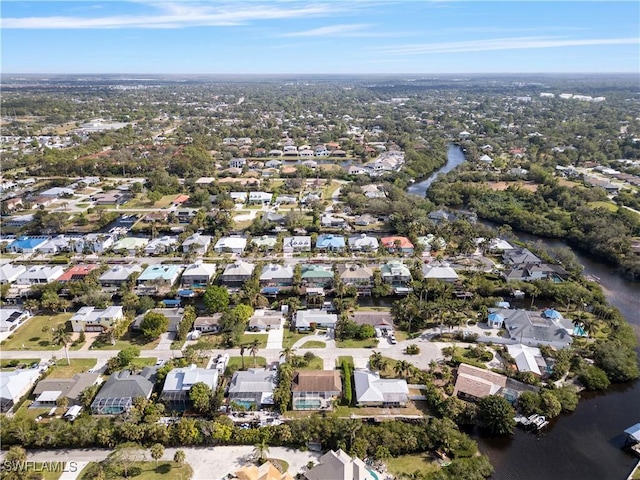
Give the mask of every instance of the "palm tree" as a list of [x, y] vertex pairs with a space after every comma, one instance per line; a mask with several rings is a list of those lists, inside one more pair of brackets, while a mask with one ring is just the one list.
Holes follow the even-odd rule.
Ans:
[[410, 363], [404, 360], [400, 360], [402, 361], [397, 361], [395, 366], [394, 367], [394, 372], [398, 375], [403, 377], [408, 375], [410, 371], [411, 365]]
[[250, 353], [254, 358], [254, 367], [257, 366], [256, 360], [256, 356], [259, 350], [260, 345], [260, 341], [258, 339], [254, 339], [250, 346]]
[[244, 359], [245, 348], [244, 344], [240, 346], [240, 351], [242, 366], [242, 370], [246, 369], [245, 368]]
[[284, 347], [280, 354], [281, 357], [284, 356], [287, 363], [289, 363], [291, 359], [295, 352], [295, 348], [289, 347]]
[[54, 331], [53, 336], [53, 343], [57, 345], [62, 345], [64, 348], [68, 364], [69, 366], [70, 363], [67, 346], [71, 341], [71, 335], [69, 331], [68, 333], [62, 324], [58, 329]]
[[380, 352], [374, 351], [372, 355], [370, 356], [369, 360], [370, 368], [373, 370], [380, 370], [380, 364], [383, 360], [383, 356]]
[[254, 445], [254, 456], [258, 461], [262, 461], [266, 460], [267, 456], [269, 453], [269, 448], [266, 439], [263, 438], [259, 443]]

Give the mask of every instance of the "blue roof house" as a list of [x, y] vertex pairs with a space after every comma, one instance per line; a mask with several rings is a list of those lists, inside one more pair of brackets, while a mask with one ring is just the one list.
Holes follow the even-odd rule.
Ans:
[[502, 328], [504, 321], [504, 317], [498, 313], [489, 313], [487, 320], [487, 323], [489, 327], [494, 328]]
[[38, 247], [46, 243], [49, 239], [49, 237], [43, 236], [35, 237], [31, 237], [21, 236], [8, 245], [7, 250], [13, 253], [33, 253], [37, 251]]
[[322, 251], [328, 251], [339, 252], [344, 251], [345, 247], [345, 242], [344, 237], [340, 236], [335, 236], [331, 234], [324, 234], [318, 236], [316, 242], [316, 249]]
[[144, 270], [140, 275], [137, 280], [138, 285], [142, 285], [151, 286], [156, 285], [167, 286], [171, 286], [176, 283], [182, 271], [182, 267], [178, 265], [151, 265]]

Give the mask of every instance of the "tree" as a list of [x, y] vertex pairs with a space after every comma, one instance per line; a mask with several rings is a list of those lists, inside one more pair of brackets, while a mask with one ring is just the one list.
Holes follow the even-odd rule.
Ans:
[[70, 365], [70, 361], [68, 351], [68, 345], [71, 341], [71, 335], [69, 331], [68, 333], [62, 324], [54, 331], [53, 336], [53, 343], [56, 345], [60, 345], [64, 348], [67, 361], [68, 365]]
[[552, 392], [547, 390], [540, 393], [542, 413], [548, 418], [552, 418], [556, 417], [560, 414], [562, 410], [562, 406], [560, 402]]
[[632, 349], [614, 341], [607, 341], [603, 342], [598, 342], [595, 347], [594, 358], [596, 366], [604, 370], [610, 380], [614, 382], [623, 382], [638, 378], [639, 373], [636, 354]]
[[289, 347], [284, 347], [282, 351], [280, 353], [280, 357], [284, 357], [286, 362], [290, 362], [291, 359], [295, 352], [295, 348]]
[[161, 334], [166, 332], [169, 325], [169, 321], [163, 314], [154, 312], [148, 312], [144, 317], [140, 325], [142, 331], [144, 336], [150, 339], [157, 339]]
[[21, 480], [24, 476], [26, 472], [24, 466], [27, 459], [27, 454], [25, 449], [17, 445], [11, 447], [5, 456], [2, 466], [2, 478], [8, 480]]
[[481, 426], [493, 435], [504, 435], [511, 434], [515, 427], [515, 422], [514, 418], [515, 412], [513, 408], [504, 397], [496, 395], [491, 395], [481, 399], [478, 403], [478, 421]]
[[260, 341], [258, 339], [254, 339], [250, 346], [250, 354], [253, 356], [254, 360], [254, 367], [257, 367], [256, 356], [259, 350], [260, 345]]
[[196, 382], [191, 388], [189, 392], [189, 398], [193, 403], [194, 409], [200, 413], [204, 414], [208, 412], [210, 407], [211, 399], [212, 392], [209, 386], [202, 382]]
[[587, 390], [604, 390], [610, 386], [610, 382], [605, 371], [595, 366], [588, 365], [583, 368], [579, 375], [580, 382], [584, 385]]
[[150, 451], [151, 456], [156, 462], [156, 470], [158, 467], [158, 463], [164, 454], [164, 447], [161, 443], [156, 443], [151, 446]]
[[216, 313], [225, 311], [229, 305], [229, 294], [227, 289], [219, 286], [210, 285], [207, 288], [203, 296], [203, 301], [206, 308], [209, 313]]
[[269, 453], [269, 449], [267, 441], [264, 437], [259, 443], [254, 446], [254, 450], [253, 452], [254, 456], [258, 461], [263, 462], [265, 461]]
[[173, 460], [177, 463], [182, 467], [185, 462], [186, 458], [186, 454], [185, 454], [184, 450], [177, 450], [174, 455]]

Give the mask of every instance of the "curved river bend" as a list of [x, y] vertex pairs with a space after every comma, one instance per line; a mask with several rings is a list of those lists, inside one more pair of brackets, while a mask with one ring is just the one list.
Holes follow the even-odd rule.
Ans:
[[[482, 452], [488, 455], [495, 470], [493, 480], [621, 480], [626, 478], [636, 461], [634, 457], [622, 450], [624, 443], [623, 430], [640, 421], [640, 380], [613, 387], [601, 394], [584, 393], [576, 412], [560, 415], [542, 434], [537, 435], [517, 430], [511, 439], [491, 439], [476, 437]], [[585, 266], [584, 273], [598, 277], [609, 302], [619, 309], [640, 337], [640, 284], [628, 281], [605, 264], [596, 262], [575, 251], [579, 261]], [[464, 154], [458, 146], [449, 145], [447, 164], [424, 181], [413, 184], [407, 191], [422, 197], [439, 174], [448, 172], [465, 161]], [[562, 241], [546, 239], [523, 233], [516, 233], [522, 241], [533, 241], [540, 240], [551, 246], [566, 246]]]

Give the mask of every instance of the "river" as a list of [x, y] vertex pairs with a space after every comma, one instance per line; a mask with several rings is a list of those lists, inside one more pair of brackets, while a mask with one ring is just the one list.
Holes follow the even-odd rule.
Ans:
[[[495, 470], [492, 480], [621, 480], [626, 478], [636, 461], [634, 457], [621, 449], [624, 443], [623, 430], [640, 421], [640, 380], [612, 387], [601, 394], [586, 393], [582, 395], [577, 411], [570, 414], [564, 414], [554, 420], [542, 434], [537, 435], [519, 430], [510, 438], [493, 439], [475, 436], [482, 452], [488, 455]], [[609, 302], [620, 310], [640, 338], [640, 284], [628, 281], [607, 265], [593, 261], [578, 252], [574, 251], [586, 274], [598, 277]], [[458, 146], [449, 145], [447, 164], [428, 178], [411, 186], [407, 192], [423, 196], [438, 174], [448, 172], [464, 161], [464, 154]], [[522, 241], [541, 241], [550, 246], [567, 246], [562, 241], [545, 239], [533, 235], [515, 232]]]

